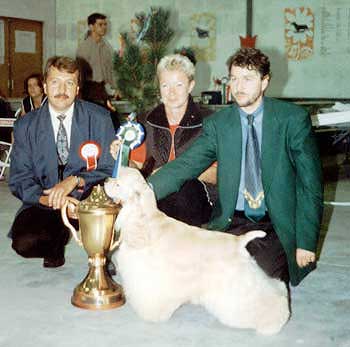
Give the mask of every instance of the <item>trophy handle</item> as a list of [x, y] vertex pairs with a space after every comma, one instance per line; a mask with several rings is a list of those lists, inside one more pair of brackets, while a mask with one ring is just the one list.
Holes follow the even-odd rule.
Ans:
[[76, 207], [78, 205], [79, 201], [75, 199], [70, 197], [66, 197], [66, 200], [64, 204], [61, 209], [61, 214], [63, 221], [64, 225], [69, 228], [76, 242], [82, 247], [83, 247], [82, 241], [81, 241], [75, 228], [71, 225], [67, 216], [67, 212], [68, 204], [71, 203]]
[[[119, 238], [112, 243], [110, 247], [110, 251], [112, 251], [117, 247], [119, 246], [122, 240], [121, 233], [119, 233]], [[115, 225], [114, 228], [115, 233], [117, 233], [118, 230], [117, 229]]]

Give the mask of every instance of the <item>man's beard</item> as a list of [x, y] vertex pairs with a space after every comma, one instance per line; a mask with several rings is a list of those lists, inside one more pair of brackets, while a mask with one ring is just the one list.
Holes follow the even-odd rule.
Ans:
[[[243, 99], [243, 100], [236, 97], [236, 95], [233, 96], [234, 99], [238, 105], [238, 106], [243, 107], [247, 107], [254, 104], [262, 95], [263, 94], [257, 93], [259, 94], [255, 94], [247, 97], [249, 98], [247, 99]], [[247, 94], [242, 94], [245, 96], [247, 96]]]

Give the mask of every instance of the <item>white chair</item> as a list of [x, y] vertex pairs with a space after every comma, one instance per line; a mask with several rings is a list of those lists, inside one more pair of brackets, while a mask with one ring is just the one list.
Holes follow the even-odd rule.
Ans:
[[21, 107], [17, 109], [15, 113], [14, 118], [17, 118], [15, 119], [19, 118], [22, 112], [22, 107]]
[[[0, 142], [0, 152], [4, 154], [1, 156], [0, 162], [0, 178], [1, 180], [4, 176], [5, 170], [10, 167], [10, 156], [12, 149], [12, 144], [7, 142], [1, 141]], [[5, 159], [3, 160], [1, 160], [1, 159]]]

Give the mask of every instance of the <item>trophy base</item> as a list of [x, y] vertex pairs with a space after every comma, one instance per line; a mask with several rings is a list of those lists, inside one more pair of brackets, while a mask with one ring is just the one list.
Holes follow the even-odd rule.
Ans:
[[122, 306], [125, 302], [125, 298], [122, 287], [111, 278], [107, 272], [104, 265], [100, 265], [96, 266], [90, 262], [90, 269], [88, 274], [84, 280], [75, 288], [71, 301], [72, 304], [80, 308], [92, 310], [103, 310], [116, 308]]

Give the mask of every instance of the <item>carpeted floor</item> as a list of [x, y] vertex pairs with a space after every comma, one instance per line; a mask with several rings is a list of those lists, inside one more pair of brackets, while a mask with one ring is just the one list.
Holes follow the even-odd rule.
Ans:
[[[72, 240], [66, 250], [66, 265], [57, 269], [43, 269], [41, 259], [24, 259], [15, 254], [6, 235], [20, 202], [10, 195], [6, 182], [2, 181], [0, 187], [0, 347], [59, 347], [63, 346], [86, 347], [107, 346], [130, 347], [147, 346], [158, 347], [187, 347], [191, 346], [210, 347], [242, 346], [255, 347], [267, 346], [286, 347], [296, 346], [315, 347], [350, 347], [350, 207], [334, 207], [326, 204], [322, 232], [322, 247], [317, 270], [307, 277], [300, 286], [292, 289], [292, 317], [280, 334], [270, 337], [257, 336], [254, 331], [226, 328], [200, 307], [187, 305], [179, 309], [168, 322], [159, 324], [146, 323], [139, 318], [127, 304], [118, 309], [98, 312], [79, 309], [71, 305], [70, 300], [73, 288], [83, 279], [87, 271], [87, 258], [85, 252]], [[337, 181], [328, 181], [325, 200], [350, 201], [350, 179], [344, 179]]]

